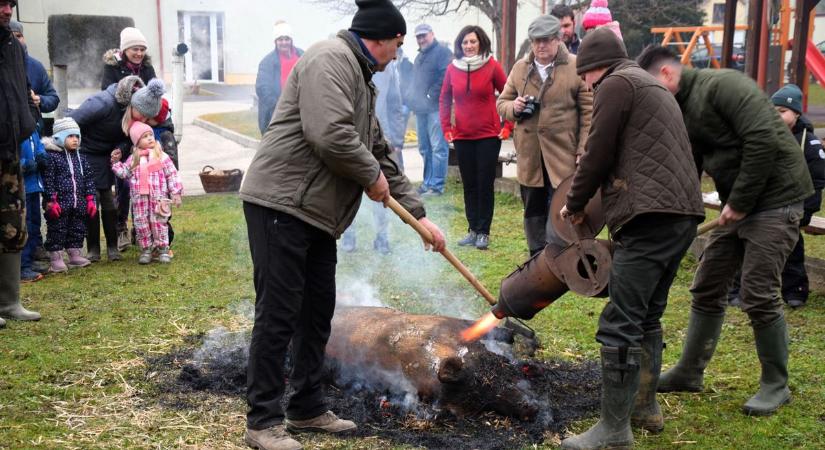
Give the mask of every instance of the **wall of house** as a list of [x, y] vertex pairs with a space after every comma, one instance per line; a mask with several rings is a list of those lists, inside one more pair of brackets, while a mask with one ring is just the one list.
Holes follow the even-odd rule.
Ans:
[[[47, 17], [54, 14], [76, 14], [130, 16], [147, 39], [156, 71], [170, 81], [172, 49], [180, 40], [178, 12], [222, 12], [224, 16], [224, 37], [223, 41], [224, 81], [228, 83], [253, 83], [259, 61], [274, 48], [271, 30], [276, 20], [285, 20], [291, 24], [296, 45], [305, 49], [312, 44], [348, 27], [352, 16], [331, 11], [328, 7], [302, 0], [196, 0], [132, 0], [128, 2], [104, 0], [27, 0], [18, 7], [19, 18], [24, 24], [30, 54], [49, 67], [50, 63], [47, 47]], [[453, 40], [462, 27], [469, 24], [479, 24], [492, 35], [491, 22], [476, 9], [448, 17], [434, 17], [426, 21], [432, 25], [437, 38], [452, 47]], [[525, 39], [528, 24], [541, 13], [537, 2], [524, 2], [519, 8], [517, 23], [517, 43]], [[409, 18], [404, 50], [411, 59], [415, 57], [418, 48], [412, 31], [419, 21]], [[119, 42], [112, 42], [112, 48], [118, 47]], [[156, 8], [160, 3], [160, 15]]]

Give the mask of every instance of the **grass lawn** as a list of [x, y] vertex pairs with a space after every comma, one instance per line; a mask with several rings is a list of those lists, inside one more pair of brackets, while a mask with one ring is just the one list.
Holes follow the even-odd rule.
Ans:
[[202, 115], [198, 118], [207, 121], [255, 139], [261, 139], [261, 134], [258, 125], [257, 118], [257, 111], [252, 109], [225, 113], [217, 113]]
[[[24, 304], [44, 314], [39, 323], [10, 323], [0, 336], [0, 448], [243, 448], [245, 401], [239, 397], [213, 396], [186, 408], [163, 403], [155, 377], [145, 359], [161, 355], [220, 325], [233, 331], [251, 326], [243, 313], [249, 310], [254, 294], [241, 204], [233, 194], [187, 198], [183, 207], [175, 213], [175, 259], [171, 265], [138, 266], [134, 249], [120, 263], [103, 262], [22, 287]], [[815, 293], [805, 309], [787, 312], [792, 342], [790, 367], [793, 402], [772, 418], [749, 418], [739, 412], [742, 403], [757, 389], [759, 367], [747, 318], [740, 310], [729, 311], [719, 348], [706, 374], [706, 393], [660, 395], [667, 423], [665, 433], [653, 437], [637, 431], [637, 448], [758, 449], [825, 448], [825, 297]], [[364, 207], [358, 221], [358, 252], [339, 254], [338, 290], [349, 295], [375, 295], [389, 305], [409, 311], [479, 315], [489, 307], [439, 255], [423, 252], [415, 232], [393, 217], [390, 230], [393, 255], [380, 257], [371, 251], [370, 210]], [[453, 250], [495, 295], [500, 281], [525, 258], [520, 203], [512, 196], [498, 195], [490, 251], [482, 252], [453, 245], [465, 230], [460, 186], [452, 181], [445, 196], [427, 200], [429, 216], [446, 230]], [[594, 335], [604, 300], [581, 298], [569, 293], [530, 322], [543, 342], [540, 358], [595, 359], [599, 355]], [[665, 367], [672, 365], [679, 355], [687, 321], [690, 283], [696, 261], [687, 257], [671, 293], [671, 303], [665, 316]], [[334, 439], [308, 435], [300, 439], [309, 448], [370, 449], [399, 448], [381, 439]], [[570, 432], [583, 431], [594, 419], [578, 422]]]

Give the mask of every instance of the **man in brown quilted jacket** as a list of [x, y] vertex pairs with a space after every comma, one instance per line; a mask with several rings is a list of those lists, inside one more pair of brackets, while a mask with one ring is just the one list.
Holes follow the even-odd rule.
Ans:
[[601, 420], [588, 431], [563, 441], [562, 448], [585, 449], [630, 446], [634, 442], [630, 423], [656, 433], [663, 429], [663, 417], [655, 397], [656, 385], [661, 367], [662, 335], [660, 319], [666, 307], [668, 294], [681, 260], [695, 236], [697, 224], [704, 216], [699, 182], [689, 139], [678, 105], [664, 86], [627, 57], [624, 44], [607, 28], [588, 32], [579, 49], [577, 71], [595, 90], [591, 131], [561, 215], [576, 224], [582, 222], [585, 204], [600, 188], [605, 217], [614, 243], [614, 253], [609, 286], [610, 301], [601, 314], [596, 340], [601, 343], [602, 372], [603, 378]]

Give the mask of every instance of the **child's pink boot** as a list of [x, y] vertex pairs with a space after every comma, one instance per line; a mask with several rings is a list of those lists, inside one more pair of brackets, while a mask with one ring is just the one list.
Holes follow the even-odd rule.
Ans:
[[50, 251], [50, 271], [56, 273], [60, 273], [68, 271], [68, 269], [63, 259], [63, 251]]
[[77, 248], [71, 248], [66, 250], [69, 256], [68, 266], [72, 268], [77, 268], [89, 266], [92, 262], [81, 256], [81, 249]]

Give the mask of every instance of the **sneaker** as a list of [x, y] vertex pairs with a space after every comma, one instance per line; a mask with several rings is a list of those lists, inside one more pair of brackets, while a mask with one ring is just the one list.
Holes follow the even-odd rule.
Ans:
[[120, 252], [117, 248], [107, 248], [107, 257], [109, 261], [117, 261], [122, 260], [122, 256]]
[[429, 188], [422, 184], [416, 190], [416, 191], [419, 195], [423, 195], [424, 194], [430, 190]]
[[477, 236], [476, 242], [475, 243], [475, 247], [480, 250], [487, 250], [489, 245], [489, 234], [479, 233]]
[[301, 444], [289, 436], [286, 431], [284, 425], [276, 425], [268, 429], [260, 430], [254, 430], [247, 428], [244, 438], [245, 443], [251, 448], [265, 450], [300, 450], [303, 448]]
[[163, 248], [159, 249], [158, 260], [159, 262], [163, 264], [167, 264], [171, 262], [171, 258], [169, 255], [169, 251], [168, 246], [167, 248]]
[[49, 263], [37, 260], [32, 263], [31, 270], [43, 274], [47, 273], [49, 270]]
[[44, 278], [42, 274], [33, 270], [29, 268], [23, 268], [21, 271], [21, 283], [30, 283], [39, 281]]
[[151, 248], [143, 248], [138, 259], [138, 263], [144, 265], [151, 263], [152, 257], [152, 252]]
[[127, 250], [132, 244], [130, 234], [128, 229], [124, 229], [118, 232], [117, 245], [118, 250], [122, 252]]
[[38, 261], [43, 261], [48, 262], [50, 261], [50, 257], [49, 252], [45, 250], [44, 246], [40, 246], [36, 248], [34, 255], [34, 259]]
[[305, 432], [310, 431], [332, 433], [341, 433], [355, 430], [357, 427], [354, 422], [338, 418], [332, 411], [327, 411], [319, 416], [305, 420], [292, 420], [287, 418], [285, 422], [287, 430], [293, 432]]
[[786, 298], [787, 304], [793, 309], [797, 309], [805, 306], [806, 302], [804, 298], [791, 297], [793, 298]]
[[421, 194], [424, 197], [436, 197], [441, 196], [443, 195], [443, 191], [439, 191], [432, 189], [426, 192]]
[[342, 237], [341, 244], [341, 250], [348, 253], [353, 253], [356, 249], [356, 240], [354, 234], [346, 234]]
[[385, 255], [390, 254], [391, 252], [388, 242], [386, 238], [376, 238], [373, 246], [374, 250], [380, 254]]
[[461, 246], [474, 246], [476, 242], [477, 238], [477, 233], [474, 231], [470, 230], [466, 236], [459, 241], [458, 240], [458, 245]]

